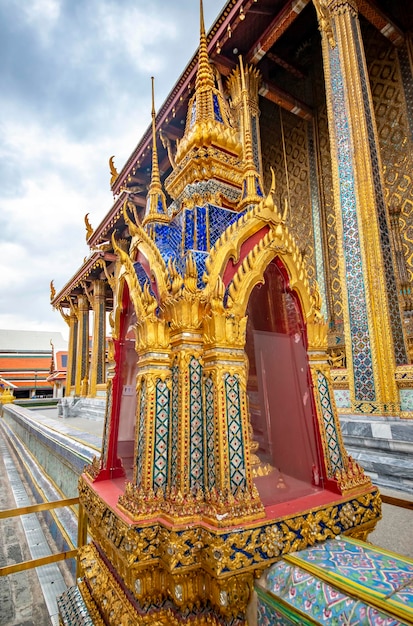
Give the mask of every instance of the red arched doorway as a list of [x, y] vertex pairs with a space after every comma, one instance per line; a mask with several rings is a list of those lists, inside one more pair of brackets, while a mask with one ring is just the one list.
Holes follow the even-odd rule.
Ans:
[[274, 468], [268, 476], [255, 478], [264, 505], [282, 502], [313, 493], [321, 488], [321, 458], [318, 442], [316, 413], [308, 362], [306, 332], [300, 305], [296, 294], [289, 289], [286, 269], [278, 258], [270, 263], [264, 274], [264, 284], [257, 284], [251, 294], [247, 310], [248, 319], [246, 341], [246, 351], [249, 361], [249, 369], [247, 389], [254, 440], [258, 443], [257, 455], [262, 463], [269, 464]]
[[136, 381], [138, 366], [135, 345], [136, 335], [135, 337], [136, 314], [133, 304], [129, 297], [129, 291], [125, 287], [124, 301], [126, 305], [122, 314], [120, 338], [118, 368], [117, 376], [119, 377], [117, 386], [119, 413], [117, 439], [117, 456], [121, 461], [128, 481], [133, 479], [135, 439], [136, 409], [137, 400], [136, 389]]

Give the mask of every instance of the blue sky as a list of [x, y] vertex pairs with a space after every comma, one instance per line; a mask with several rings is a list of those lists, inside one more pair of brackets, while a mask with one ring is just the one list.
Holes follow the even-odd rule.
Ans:
[[[155, 76], [156, 108], [160, 107], [197, 47], [199, 38], [199, 4], [198, 0], [16, 0], [0, 0], [0, 329], [61, 330], [67, 335], [66, 325], [50, 305], [50, 282], [52, 278], [58, 291], [78, 269], [89, 252], [85, 242], [84, 214], [88, 213], [92, 226], [98, 225], [113, 203], [109, 185], [109, 157], [115, 154], [115, 165], [119, 171], [150, 123], [151, 75]], [[205, 26], [209, 28], [225, 4], [225, 0], [204, 0]]]

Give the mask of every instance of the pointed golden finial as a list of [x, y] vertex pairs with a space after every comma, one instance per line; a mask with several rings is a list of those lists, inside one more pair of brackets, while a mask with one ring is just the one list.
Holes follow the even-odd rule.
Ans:
[[151, 188], [158, 184], [160, 187], [160, 176], [159, 169], [157, 148], [156, 137], [156, 114], [155, 110], [154, 89], [154, 77], [151, 77], [152, 106], [151, 114], [152, 118], [152, 165]]
[[241, 201], [239, 207], [243, 208], [249, 204], [257, 203], [261, 201], [263, 196], [261, 179], [254, 162], [251, 133], [251, 125], [250, 114], [248, 104], [248, 93], [246, 85], [244, 68], [242, 56], [239, 56], [240, 66], [242, 108], [244, 135], [243, 139], [244, 149], [245, 171], [243, 179], [243, 188]]
[[[200, 37], [198, 57], [198, 65], [195, 83], [195, 90], [189, 102], [184, 134], [177, 146], [173, 167], [173, 172], [165, 182], [165, 187], [169, 195], [175, 200], [182, 198], [182, 193], [191, 183], [199, 183], [211, 178], [210, 156], [211, 146], [214, 146], [214, 158], [220, 161], [219, 169], [221, 180], [239, 186], [242, 175], [242, 166], [240, 161], [235, 168], [228, 160], [229, 153], [239, 160], [243, 152], [239, 139], [239, 133], [232, 123], [229, 106], [220, 90], [216, 87], [213, 69], [209, 61], [207, 39], [205, 31], [203, 8], [203, 2], [200, 0]], [[196, 201], [202, 203], [212, 200], [209, 192]], [[200, 160], [201, 149], [205, 149], [204, 154]]]
[[198, 68], [195, 87], [196, 91], [207, 90], [214, 88], [214, 75], [209, 60], [207, 41], [204, 22], [203, 1], [200, 0], [200, 38], [199, 51]]
[[243, 106], [244, 128], [244, 159], [255, 168], [253, 158], [253, 154], [251, 136], [251, 125], [249, 112], [248, 107], [248, 92], [246, 87], [244, 67], [243, 62], [242, 55], [239, 55], [240, 66], [241, 82], [241, 89]]
[[154, 77], [151, 77], [152, 85], [152, 109], [151, 113], [152, 117], [152, 166], [151, 181], [147, 198], [146, 209], [143, 225], [149, 222], [169, 222], [169, 218], [167, 214], [166, 205], [166, 199], [162, 187], [160, 177], [158, 158], [156, 139], [156, 117], [154, 95]]

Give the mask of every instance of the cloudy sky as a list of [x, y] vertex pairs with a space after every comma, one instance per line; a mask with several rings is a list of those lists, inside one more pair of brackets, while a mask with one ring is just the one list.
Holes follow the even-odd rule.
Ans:
[[[89, 213], [92, 226], [97, 226], [112, 205], [113, 199], [109, 186], [109, 157], [115, 154], [115, 164], [119, 172], [150, 122], [151, 75], [155, 75], [156, 107], [160, 107], [197, 47], [199, 36], [199, 0], [0, 0], [0, 329], [43, 330], [61, 330], [67, 338], [67, 326], [50, 305], [50, 280], [59, 291], [80, 266], [89, 252], [85, 242], [84, 214]], [[209, 28], [225, 4], [225, 0], [204, 0], [205, 26]]]

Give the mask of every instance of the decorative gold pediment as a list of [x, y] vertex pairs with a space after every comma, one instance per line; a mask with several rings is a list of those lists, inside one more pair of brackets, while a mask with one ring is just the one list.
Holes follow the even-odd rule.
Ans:
[[[298, 293], [306, 319], [314, 307], [310, 291], [306, 268], [301, 254], [285, 222], [288, 208], [286, 202], [282, 215], [274, 202], [273, 196], [275, 188], [274, 174], [270, 193], [257, 205], [249, 210], [239, 219], [225, 230], [212, 249], [206, 263], [204, 282], [208, 285], [205, 289], [205, 296], [210, 299], [218, 280], [223, 277], [230, 260], [234, 265], [234, 273], [228, 288], [228, 307], [234, 315], [244, 317], [251, 291], [258, 282], [262, 282], [265, 270], [274, 257], [279, 256], [286, 268], [289, 276], [289, 287]], [[248, 240], [255, 242], [248, 250]]]

